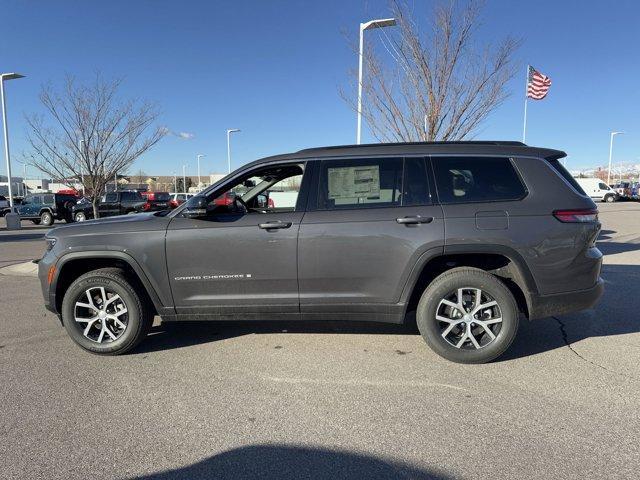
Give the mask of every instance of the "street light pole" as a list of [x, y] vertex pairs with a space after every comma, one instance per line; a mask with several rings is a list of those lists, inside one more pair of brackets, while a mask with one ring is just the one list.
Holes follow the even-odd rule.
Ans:
[[612, 158], [613, 140], [615, 135], [623, 134], [625, 132], [611, 132], [610, 137], [610, 146], [609, 159], [607, 177], [607, 185], [611, 184], [610, 183], [610, 178], [612, 163]]
[[207, 156], [203, 154], [198, 154], [197, 157], [198, 178], [198, 188], [200, 188], [201, 182], [200, 163], [201, 156], [202, 157]]
[[[4, 91], [4, 81], [9, 80], [23, 78], [23, 75], [16, 73], [4, 73], [0, 75], [0, 102], [2, 106], [3, 130], [4, 137], [5, 155], [7, 171], [7, 176], [9, 200], [11, 212], [12, 214], [14, 211], [14, 207], [12, 187], [11, 170], [10, 154], [8, 129], [5, 94]], [[19, 220], [17, 228], [20, 228]], [[7, 229], [9, 226], [7, 222]]]
[[231, 171], [231, 161], [230, 142], [230, 134], [235, 132], [239, 132], [242, 130], [238, 129], [227, 129], [227, 143], [228, 163], [228, 173], [232, 172]]
[[356, 140], [357, 144], [361, 144], [361, 128], [362, 106], [363, 67], [364, 35], [364, 31], [370, 29], [379, 28], [396, 25], [396, 21], [393, 17], [388, 19], [384, 19], [372, 20], [368, 22], [360, 24], [359, 37], [359, 58], [358, 81], [357, 117], [357, 136]]
[[183, 193], [186, 193], [186, 165], [183, 164]]

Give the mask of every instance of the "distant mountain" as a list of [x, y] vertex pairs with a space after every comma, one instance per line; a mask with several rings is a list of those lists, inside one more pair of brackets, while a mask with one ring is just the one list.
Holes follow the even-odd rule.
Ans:
[[[640, 163], [617, 163], [612, 166], [611, 175], [612, 177], [617, 178], [621, 176], [624, 178], [633, 178], [635, 179], [640, 178]], [[592, 177], [598, 176], [598, 172], [606, 174], [607, 170], [607, 165], [602, 166], [582, 169], [576, 169], [569, 171], [575, 177], [579, 176]]]

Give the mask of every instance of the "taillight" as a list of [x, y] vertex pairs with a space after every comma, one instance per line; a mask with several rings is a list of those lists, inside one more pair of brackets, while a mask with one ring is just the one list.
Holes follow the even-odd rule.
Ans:
[[151, 208], [151, 204], [148, 202], [147, 202], [143, 205], [142, 209], [145, 211], [149, 210]]
[[557, 210], [553, 212], [554, 217], [558, 219], [560, 222], [567, 223], [585, 223], [594, 222], [598, 220], [598, 209], [580, 209], [578, 210]]

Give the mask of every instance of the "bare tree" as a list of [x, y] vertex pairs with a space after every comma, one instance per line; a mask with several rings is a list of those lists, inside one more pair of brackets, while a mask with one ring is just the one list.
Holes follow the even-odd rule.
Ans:
[[[480, 1], [470, 0], [461, 5], [455, 0], [436, 6], [423, 28], [414, 20], [407, 6], [392, 0], [391, 9], [397, 23], [396, 35], [387, 35], [383, 29], [377, 30], [385, 50], [381, 56], [374, 48], [365, 48], [364, 59], [365, 71], [363, 87], [364, 100], [362, 114], [374, 136], [380, 141], [392, 142], [413, 141], [445, 141], [460, 140], [473, 136], [481, 122], [509, 96], [505, 86], [515, 73], [513, 57], [521, 42], [511, 37], [505, 37], [496, 47], [486, 46], [479, 48], [474, 41], [474, 34], [479, 23]], [[348, 96], [341, 90], [341, 97], [357, 111], [357, 102], [353, 95]], [[357, 86], [357, 71], [352, 71], [351, 76]]]
[[113, 181], [117, 173], [124, 174], [136, 159], [161, 140], [167, 132], [166, 128], [153, 126], [159, 114], [155, 106], [149, 103], [132, 100], [121, 101], [118, 97], [121, 80], [107, 81], [97, 74], [95, 82], [87, 86], [77, 85], [72, 77], [67, 77], [64, 88], [60, 93], [47, 86], [43, 87], [39, 98], [48, 115], [27, 115], [26, 120], [29, 128], [27, 139], [32, 151], [25, 155], [25, 160], [54, 178], [64, 179], [77, 178], [85, 189], [92, 192], [94, 217], [98, 218], [98, 202], [109, 181]]

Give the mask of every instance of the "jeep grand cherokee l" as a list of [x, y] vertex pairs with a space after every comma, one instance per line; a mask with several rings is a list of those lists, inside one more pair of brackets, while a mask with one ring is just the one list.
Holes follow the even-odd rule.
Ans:
[[[319, 148], [266, 158], [244, 166], [172, 211], [97, 220], [56, 228], [47, 234], [48, 250], [38, 265], [46, 307], [58, 314], [72, 339], [84, 349], [105, 355], [127, 352], [145, 337], [156, 313], [163, 321], [256, 319], [265, 320], [358, 320], [401, 323], [414, 311], [423, 339], [436, 353], [454, 362], [483, 363], [499, 357], [514, 340], [520, 318], [534, 319], [591, 308], [604, 291], [600, 274], [602, 255], [594, 245], [600, 228], [595, 205], [561, 165], [562, 151], [530, 147], [518, 142], [458, 142], [389, 144]], [[270, 206], [258, 198], [266, 191], [292, 192], [296, 201], [285, 207]], [[223, 196], [232, 202], [215, 201]]]

